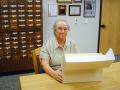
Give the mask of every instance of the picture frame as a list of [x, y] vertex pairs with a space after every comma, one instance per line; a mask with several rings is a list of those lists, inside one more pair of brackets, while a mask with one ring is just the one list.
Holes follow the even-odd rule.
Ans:
[[57, 4], [48, 4], [48, 17], [56, 17], [58, 14], [58, 8]]
[[69, 16], [80, 16], [81, 14], [81, 5], [69, 5]]
[[66, 5], [58, 5], [58, 15], [66, 15]]
[[82, 0], [73, 0], [74, 3], [82, 3]]
[[84, 17], [95, 17], [96, 13], [96, 0], [84, 0]]
[[72, 3], [72, 0], [57, 0], [57, 3]]

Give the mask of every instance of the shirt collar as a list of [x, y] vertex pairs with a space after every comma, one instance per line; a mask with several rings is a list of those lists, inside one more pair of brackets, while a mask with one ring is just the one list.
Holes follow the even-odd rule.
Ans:
[[[59, 45], [55, 36], [54, 35], [53, 41], [54, 49], [58, 48], [59, 46]], [[70, 44], [68, 39], [67, 37], [65, 43], [64, 48], [67, 48], [69, 45]]]

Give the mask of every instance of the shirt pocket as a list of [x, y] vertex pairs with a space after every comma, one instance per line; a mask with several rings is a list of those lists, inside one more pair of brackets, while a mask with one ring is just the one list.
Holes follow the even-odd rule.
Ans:
[[54, 52], [51, 58], [51, 64], [54, 65], [60, 65], [63, 58], [63, 52], [62, 52], [58, 50], [54, 51]]

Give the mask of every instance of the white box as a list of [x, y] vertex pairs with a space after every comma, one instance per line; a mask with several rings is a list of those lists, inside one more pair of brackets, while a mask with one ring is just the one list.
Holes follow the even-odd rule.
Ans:
[[102, 79], [102, 72], [103, 68], [107, 67], [112, 64], [112, 63], [115, 59], [114, 53], [113, 53], [112, 49], [109, 49], [107, 53], [104, 55], [100, 53], [79, 53], [65, 54], [65, 58], [62, 62], [61, 66], [62, 66], [63, 82], [64, 83], [80, 82], [84, 82], [97, 81], [101, 81]]

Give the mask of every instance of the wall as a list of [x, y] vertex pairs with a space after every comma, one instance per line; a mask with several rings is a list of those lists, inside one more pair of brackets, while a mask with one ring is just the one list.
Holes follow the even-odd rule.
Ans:
[[[77, 4], [81, 5], [81, 16], [68, 16], [68, 5], [70, 5], [70, 3], [63, 3], [67, 5], [67, 15], [65, 16], [49, 17], [48, 16], [48, 4], [55, 4], [57, 0], [43, 0], [43, 41], [44, 41], [52, 37], [53, 33], [53, 27], [52, 27], [54, 23], [55, 20], [59, 18], [60, 19], [64, 19], [68, 21], [70, 26], [70, 28], [69, 37], [70, 37], [77, 42], [78, 46], [80, 50], [80, 52], [97, 52], [98, 37], [99, 25], [99, 20], [100, 4], [100, 0], [96, 0], [96, 14], [95, 18], [85, 18], [83, 17], [84, 5], [84, 0], [82, 0], [82, 3], [71, 3], [75, 5]], [[75, 17], [77, 20], [77, 24], [75, 24]]]

